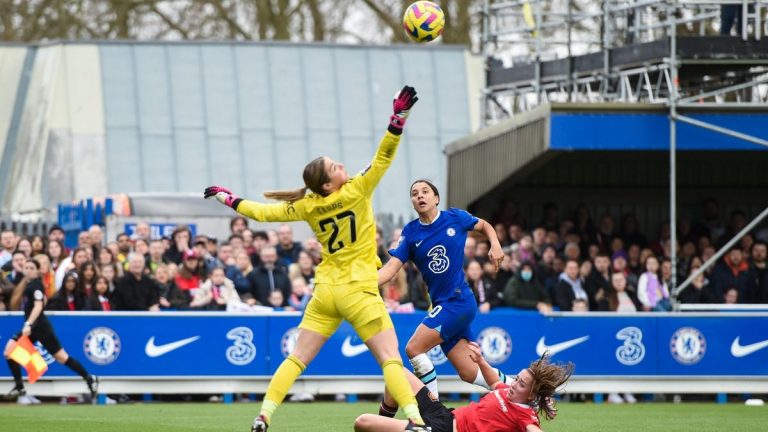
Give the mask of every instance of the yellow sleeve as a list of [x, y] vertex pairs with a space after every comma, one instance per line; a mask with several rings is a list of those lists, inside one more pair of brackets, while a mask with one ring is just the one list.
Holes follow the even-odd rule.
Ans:
[[393, 134], [387, 130], [379, 143], [378, 148], [370, 165], [360, 175], [356, 176], [352, 179], [352, 183], [359, 187], [365, 195], [371, 195], [373, 191], [393, 161], [400, 141], [401, 136]]
[[273, 203], [268, 204], [244, 199], [238, 205], [236, 211], [241, 214], [252, 219], [262, 222], [287, 222], [304, 220], [304, 204], [303, 199], [291, 203], [287, 202]]

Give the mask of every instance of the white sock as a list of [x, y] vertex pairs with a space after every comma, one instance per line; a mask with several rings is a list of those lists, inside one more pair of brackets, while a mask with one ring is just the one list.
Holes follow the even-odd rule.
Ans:
[[439, 396], [437, 385], [437, 375], [433, 364], [426, 353], [422, 353], [410, 359], [410, 362], [413, 368], [415, 374], [425, 385], [429, 391], [437, 397]]
[[[492, 390], [488, 384], [483, 376], [481, 371], [478, 366], [477, 378], [473, 382], [473, 384], [483, 387], [490, 391]], [[512, 381], [512, 378], [508, 376], [498, 369], [494, 367], [494, 370], [497, 374], [499, 376], [499, 380], [507, 385], [511, 385]]]

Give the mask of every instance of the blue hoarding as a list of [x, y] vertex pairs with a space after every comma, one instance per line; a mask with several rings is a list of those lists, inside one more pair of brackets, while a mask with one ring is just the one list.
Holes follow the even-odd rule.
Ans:
[[[616, 151], [669, 150], [669, 119], [667, 113], [585, 112], [552, 112], [550, 149], [571, 151], [586, 150]], [[678, 121], [677, 128], [677, 149], [702, 151], [719, 150], [743, 150], [766, 151], [765, 147]], [[768, 121], [768, 113], [740, 113], [736, 114], [704, 113], [690, 113], [692, 118], [763, 139], [768, 139], [765, 126]]]
[[[474, 324], [476, 339], [490, 362], [506, 372], [514, 373], [544, 351], [549, 351], [557, 361], [573, 361], [577, 366], [577, 374], [593, 376], [768, 376], [768, 314], [638, 314], [628, 315], [612, 314], [543, 316], [535, 312], [498, 311], [478, 316]], [[69, 353], [79, 359], [94, 373], [102, 376], [141, 377], [270, 376], [296, 343], [296, 328], [300, 321], [298, 314], [255, 315], [219, 313], [183, 313], [64, 313], [50, 317], [61, 343]], [[348, 324], [343, 323], [304, 374], [317, 376], [378, 375], [381, 369]], [[422, 313], [393, 315], [401, 350], [423, 317]], [[22, 322], [20, 314], [0, 314], [0, 344], [20, 330]], [[438, 348], [429, 353], [440, 374], [455, 375], [455, 371]], [[71, 371], [57, 364], [52, 364], [46, 376], [71, 376]]]

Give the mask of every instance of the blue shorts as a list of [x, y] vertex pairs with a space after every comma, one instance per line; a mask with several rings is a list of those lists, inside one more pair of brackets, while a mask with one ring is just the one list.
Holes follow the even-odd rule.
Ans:
[[477, 304], [473, 294], [465, 291], [461, 297], [455, 297], [435, 305], [424, 319], [423, 324], [429, 328], [437, 331], [440, 335], [443, 341], [440, 345], [444, 354], [448, 354], [453, 347], [462, 339], [473, 340], [473, 335], [471, 329], [471, 324], [477, 313]]

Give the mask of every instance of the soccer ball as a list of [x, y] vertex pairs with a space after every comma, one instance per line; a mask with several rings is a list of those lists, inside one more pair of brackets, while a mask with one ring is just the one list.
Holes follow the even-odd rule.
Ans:
[[428, 42], [432, 41], [441, 35], [444, 29], [445, 21], [445, 16], [441, 8], [435, 3], [428, 1], [416, 1], [407, 8], [403, 18], [403, 26], [406, 34], [413, 40], [417, 42]]

